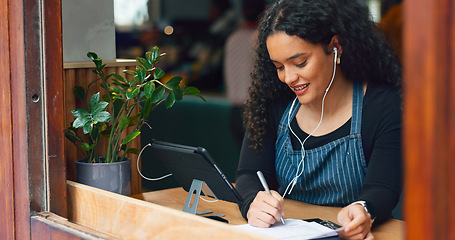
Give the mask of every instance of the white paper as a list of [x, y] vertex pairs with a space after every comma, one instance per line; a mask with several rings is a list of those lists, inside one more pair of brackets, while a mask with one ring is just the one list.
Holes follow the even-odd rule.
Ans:
[[311, 239], [320, 238], [324, 237], [337, 236], [336, 230], [331, 229], [327, 227], [321, 225], [315, 222], [307, 222], [302, 220], [294, 219], [285, 219], [285, 223], [284, 225], [279, 221], [275, 223], [275, 224], [268, 228], [263, 228], [255, 227], [251, 225], [247, 224], [234, 226], [234, 227], [251, 232], [256, 233], [278, 239]]

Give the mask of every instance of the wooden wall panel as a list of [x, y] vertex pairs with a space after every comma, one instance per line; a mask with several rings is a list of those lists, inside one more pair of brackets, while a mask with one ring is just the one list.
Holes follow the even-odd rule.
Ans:
[[3, 158], [0, 162], [0, 197], [0, 207], [3, 217], [0, 218], [0, 239], [13, 239], [15, 230], [14, 225], [15, 217], [14, 210], [14, 191], [13, 170], [12, 133], [12, 112], [11, 95], [10, 72], [9, 30], [8, 17], [8, 0], [0, 0], [0, 28], [0, 73], [2, 73], [0, 76], [0, 102], [2, 106], [0, 112], [0, 152]]
[[453, 232], [455, 228], [453, 200], [455, 192], [454, 186], [455, 174], [454, 164], [455, 110], [455, 99], [454, 90], [455, 76], [453, 68], [455, 61], [453, 42], [455, 22], [453, 17], [455, 13], [453, 1], [445, 0], [438, 1], [424, 0], [405, 1], [404, 22], [404, 94], [404, 140], [405, 174], [405, 203], [404, 214], [407, 225], [407, 239], [453, 239]]
[[452, 93], [455, 93], [455, 48], [454, 44], [455, 34], [455, 3], [453, 0], [449, 7], [449, 18], [448, 22], [449, 24], [448, 28], [450, 32], [448, 37], [449, 43], [447, 47], [447, 51], [450, 56], [448, 59], [449, 63], [448, 64], [450, 70], [449, 75], [449, 87], [448, 85], [450, 99], [448, 104], [450, 111], [448, 115], [448, 121], [450, 124], [448, 130], [449, 137], [448, 142], [448, 150], [449, 148], [448, 156], [450, 160], [448, 162], [449, 179], [448, 180], [449, 188], [448, 192], [449, 202], [448, 211], [449, 215], [448, 224], [449, 224], [448, 228], [449, 232], [448, 235], [448, 239], [455, 239], [455, 204], [453, 204], [455, 199], [455, 123], [455, 111], [454, 113], [455, 105], [455, 99]]
[[[76, 86], [86, 86], [97, 77], [92, 71], [94, 64], [92, 63], [88, 63], [84, 64], [76, 64], [76, 67], [71, 67], [75, 64], [66, 64], [70, 67], [65, 67], [64, 74], [64, 121], [66, 128], [75, 118], [71, 115], [70, 111], [76, 107], [83, 107], [84, 102], [76, 101], [73, 92], [73, 88]], [[67, 138], [65, 141], [65, 147], [67, 171], [68, 180], [76, 181], [75, 161], [83, 157], [83, 154], [79, 151], [76, 148]], [[141, 193], [142, 185], [140, 176], [136, 169], [137, 164], [136, 163], [137, 155], [130, 155], [131, 161], [132, 187], [131, 185], [132, 194]], [[115, 72], [121, 75], [126, 76], [122, 71], [126, 69], [135, 70], [134, 63], [111, 63], [107, 62], [107, 66], [105, 68], [105, 74]], [[94, 84], [89, 90], [88, 97], [97, 92], [105, 93], [105, 90], [100, 87], [99, 84]], [[137, 138], [129, 146], [140, 149], [140, 138]], [[127, 136], [127, 132], [123, 132], [122, 138]], [[107, 140], [102, 146], [106, 147]]]
[[[9, 159], [13, 164], [13, 171], [12, 175], [14, 180], [14, 191], [11, 196], [14, 196], [14, 205], [9, 206], [9, 209], [14, 209], [14, 227], [9, 229], [15, 232], [15, 239], [23, 239], [25, 240], [30, 238], [30, 199], [28, 161], [28, 137], [27, 126], [28, 122], [26, 102], [26, 79], [25, 75], [26, 71], [25, 62], [25, 41], [26, 43], [24, 16], [24, 1], [19, 1], [7, 0], [8, 4], [7, 8], [9, 12], [7, 16], [1, 15], [9, 20], [9, 51], [10, 58], [8, 62], [10, 66], [9, 84], [3, 83], [1, 87], [10, 85], [11, 89], [11, 104], [12, 116], [11, 120], [13, 128], [11, 139], [13, 144], [12, 149], [13, 157]], [[6, 106], [2, 104], [2, 112]], [[8, 75], [2, 74], [2, 78]], [[5, 9], [3, 5], [1, 9]]]

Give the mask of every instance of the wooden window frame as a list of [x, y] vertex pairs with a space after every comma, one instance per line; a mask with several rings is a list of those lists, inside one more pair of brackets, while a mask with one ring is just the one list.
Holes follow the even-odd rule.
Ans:
[[2, 239], [32, 239], [32, 217], [41, 212], [52, 212], [63, 217], [67, 216], [66, 182], [64, 154], [63, 149], [63, 86], [62, 75], [63, 71], [61, 17], [61, 0], [0, 0], [1, 14], [1, 44], [2, 48], [0, 68], [4, 74], [1, 79], [2, 87], [2, 119], [2, 134], [0, 140], [4, 143], [2, 151], [3, 156], [7, 157], [0, 169], [5, 177], [5, 184], [0, 189], [0, 195], [9, 197], [0, 201], [1, 205], [8, 209], [7, 218], [2, 220], [0, 235]]
[[[65, 156], [63, 149], [63, 84], [61, 0], [0, 0], [0, 73], [2, 105], [0, 116], [1, 125], [0, 144], [3, 159], [0, 168], [2, 184], [0, 188], [0, 206], [5, 211], [0, 222], [0, 238], [11, 239], [29, 239], [42, 228], [41, 221], [36, 225], [38, 213], [48, 211], [62, 217], [67, 216], [67, 204]], [[455, 91], [455, 47], [451, 43], [455, 37], [455, 4], [449, 0], [436, 1], [430, 0], [406, 0], [404, 10], [404, 123], [405, 187], [405, 215], [408, 239], [455, 239], [455, 207], [452, 203], [455, 196], [455, 122]]]

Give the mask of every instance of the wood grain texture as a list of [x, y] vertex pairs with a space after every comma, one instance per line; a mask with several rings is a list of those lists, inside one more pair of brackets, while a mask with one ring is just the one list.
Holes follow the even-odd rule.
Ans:
[[101, 239], [112, 240], [119, 240], [119, 238], [94, 230], [90, 228], [73, 223], [64, 218], [53, 213], [47, 212], [41, 212], [31, 218], [32, 232], [32, 239], [34, 240], [47, 239], [45, 240], [58, 239], [76, 239], [97, 240]]
[[[455, 114], [453, 114], [455, 107], [455, 100], [452, 94], [449, 103], [449, 108], [451, 111], [448, 115], [449, 118], [448, 121], [450, 125], [448, 129], [449, 138], [448, 143], [449, 144], [448, 149], [449, 150], [448, 155], [452, 160], [448, 160], [448, 165], [449, 177], [448, 181], [449, 187], [448, 193], [449, 203], [448, 209], [449, 217], [448, 223], [450, 224], [448, 227], [449, 231], [448, 235], [448, 239], [455, 239], [455, 204], [453, 204], [455, 197], [455, 161], [453, 160], [455, 153]], [[450, 93], [455, 93], [455, 67], [453, 67], [455, 64], [455, 46], [452, 44], [448, 44], [448, 49], [447, 50], [450, 55], [449, 62], [450, 73], [448, 90], [449, 89]], [[450, 33], [449, 39], [451, 39], [450, 43], [453, 43], [453, 39], [455, 39], [455, 5], [452, 0], [449, 11], [450, 11], [449, 27]]]
[[[123, 68], [129, 66], [137, 66], [137, 64], [136, 60], [132, 59], [117, 59], [116, 61], [112, 61], [102, 62], [107, 65], [105, 66], [108, 67], [119, 67]], [[93, 62], [89, 61], [85, 62], [74, 62], [64, 63], [63, 65], [65, 70], [66, 69], [75, 69], [88, 68], [92, 68], [94, 67]]]
[[0, 76], [0, 100], [1, 104], [0, 115], [0, 152], [4, 158], [0, 163], [0, 176], [1, 180], [0, 189], [0, 208], [4, 217], [0, 218], [0, 239], [13, 239], [15, 235], [15, 224], [14, 192], [13, 155], [12, 136], [13, 132], [12, 119], [12, 109], [11, 94], [10, 63], [11, 63], [9, 47], [10, 37], [9, 38], [8, 9], [8, 0], [0, 0], [0, 16], [6, 16], [0, 18], [0, 72], [2, 73]]
[[264, 239], [264, 238], [232, 228], [227, 224], [207, 219], [144, 201], [109, 192], [68, 181], [69, 219], [71, 221], [123, 239], [236, 239]]
[[27, 145], [22, 147], [21, 151], [28, 151], [29, 176], [29, 182], [34, 183], [30, 188], [30, 207], [32, 211], [38, 212], [47, 210], [48, 204], [46, 166], [44, 159], [46, 154], [45, 150], [46, 142], [45, 143], [44, 106], [45, 90], [43, 87], [44, 82], [43, 75], [45, 74], [43, 54], [44, 49], [42, 47], [43, 40], [42, 36], [43, 26], [40, 1], [34, 0], [25, 0], [24, 3], [24, 47], [25, 87], [21, 90], [25, 91], [25, 97], [17, 100], [16, 104], [22, 103], [26, 108], [26, 114], [27, 124], [24, 130], [28, 131], [27, 140]]
[[[303, 219], [318, 218], [338, 223], [337, 219], [337, 215], [340, 209], [341, 208], [333, 207], [318, 206], [302, 202], [289, 199], [285, 199], [284, 205], [285, 211], [285, 218]], [[133, 195], [132, 197], [149, 202], [182, 211], [188, 193], [181, 188], [172, 188], [174, 189], [169, 189]], [[199, 202], [197, 211], [203, 211], [210, 210], [214, 212], [210, 214], [224, 214], [229, 223], [234, 225], [247, 224], [246, 220], [242, 217], [237, 205], [233, 203], [223, 201], [213, 202], [213, 203], [200, 200]], [[388, 240], [393, 239], [395, 240], [404, 239], [404, 222], [395, 219], [391, 219], [373, 229], [373, 233], [376, 240]]]
[[[25, 44], [27, 36], [25, 34], [24, 13], [27, 9], [23, 1], [17, 1], [7, 0], [9, 13], [1, 16], [8, 19], [9, 35], [9, 40], [10, 62], [9, 60], [10, 70], [11, 102], [13, 132], [11, 137], [13, 145], [12, 151], [13, 155], [11, 161], [13, 162], [14, 172], [13, 176], [14, 182], [14, 205], [9, 208], [14, 210], [14, 227], [8, 230], [15, 230], [15, 239], [30, 239], [30, 194], [28, 154], [29, 153], [28, 144], [28, 122], [26, 100], [26, 70]], [[5, 9], [3, 5], [1, 9]], [[6, 75], [1, 76], [6, 78]]]
[[45, 121], [47, 132], [45, 133], [47, 137], [47, 149], [45, 157], [47, 161], [50, 190], [50, 211], [63, 217], [67, 217], [66, 194], [66, 165], [64, 151], [64, 142], [65, 138], [62, 129], [64, 129], [64, 115], [61, 113], [64, 111], [63, 90], [63, 60], [62, 31], [61, 0], [46, 0], [44, 3], [44, 22], [51, 22], [54, 24], [49, 24], [44, 27], [44, 48], [45, 74], [44, 78], [45, 84], [45, 117], [48, 119]]
[[31, 219], [31, 229], [32, 234], [31, 239], [36, 240], [46, 240], [59, 239], [76, 240], [80, 240], [84, 239], [84, 238], [77, 236], [76, 236], [72, 233], [65, 232], [65, 231], [53, 226], [46, 222], [46, 220], [41, 218], [33, 217]]
[[453, 1], [445, 0], [440, 1], [420, 0], [405, 1], [404, 22], [404, 129], [403, 135], [405, 166], [405, 198], [404, 217], [407, 222], [407, 239], [453, 239], [453, 231], [455, 227], [453, 202], [455, 193], [454, 184], [454, 151], [455, 123], [454, 118], [455, 110], [454, 106], [455, 98], [453, 94], [455, 79], [453, 72], [455, 54], [453, 44], [454, 30], [455, 26]]
[[[63, 111], [64, 113], [64, 124], [65, 128], [69, 126], [74, 119], [70, 111], [75, 108], [83, 108], [85, 103], [75, 99], [73, 91], [75, 86], [82, 86], [86, 87], [91, 81], [95, 80], [97, 76], [92, 71], [94, 64], [87, 66], [87, 62], [83, 64], [74, 64], [71, 66], [84, 66], [87, 68], [65, 68], [63, 73], [64, 105]], [[66, 158], [67, 178], [72, 181], [76, 181], [75, 161], [76, 161], [84, 156], [69, 140], [65, 139], [64, 144]], [[130, 154], [132, 155], [127, 156], [131, 158], [131, 191], [133, 195], [141, 192], [142, 186], [141, 179], [136, 169], [137, 164], [136, 163], [137, 155]], [[105, 74], [115, 72], [123, 76], [127, 76], [122, 71], [126, 69], [131, 70], [135, 70], [135, 65], [131, 64], [131, 62], [126, 62], [123, 67], [120, 63], [105, 66]], [[98, 92], [105, 93], [105, 90], [100, 87], [99, 84], [93, 84], [87, 95], [90, 96]], [[131, 142], [130, 147], [140, 149], [140, 136]], [[105, 141], [101, 143], [101, 148], [106, 148], [107, 144], [107, 138]], [[122, 139], [128, 135], [126, 130], [122, 135]], [[136, 108], [133, 114], [139, 112]]]

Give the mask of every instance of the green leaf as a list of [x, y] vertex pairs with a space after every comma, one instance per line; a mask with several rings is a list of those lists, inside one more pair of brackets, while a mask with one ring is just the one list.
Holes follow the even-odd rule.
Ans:
[[174, 77], [170, 79], [170, 80], [166, 82], [166, 85], [172, 88], [173, 87], [179, 85], [182, 79], [182, 77], [180, 76], [174, 76]]
[[139, 118], [141, 114], [139, 113], [137, 114], [136, 114], [132, 116], [129, 117], [130, 121], [133, 121]]
[[154, 79], [158, 79], [162, 78], [165, 74], [165, 73], [162, 69], [158, 68], [156, 68], [154, 72]]
[[157, 60], [159, 56], [159, 49], [156, 45], [155, 48], [154, 46], [151, 52], [150, 61], [151, 59], [151, 64], [154, 64]]
[[162, 100], [165, 92], [165, 88], [163, 86], [159, 86], [153, 93], [151, 99], [152, 103], [156, 103]]
[[136, 97], [140, 92], [140, 88], [138, 87], [131, 87], [133, 88], [129, 88], [126, 93], [127, 100], [128, 99], [132, 99]]
[[92, 132], [93, 128], [91, 121], [88, 121], [88, 123], [87, 121], [83, 127], [83, 130], [84, 134], [87, 134]]
[[146, 69], [144, 70], [148, 70], [152, 69], [151, 63], [149, 63], [146, 59], [141, 57], [137, 57], [136, 59], [138, 63], [140, 63], [143, 67], [144, 68]]
[[140, 150], [136, 148], [130, 148], [125, 152], [128, 154], [134, 154], [138, 155], [140, 152]]
[[107, 64], [102, 64], [102, 59], [98, 59], [94, 61], [97, 67], [96, 70], [98, 70], [101, 76], [102, 70], [106, 65]]
[[125, 95], [126, 93], [119, 87], [115, 86], [111, 86], [110, 89], [112, 90], [116, 93], [120, 95]]
[[130, 120], [127, 116], [123, 115], [120, 119], [119, 122], [119, 126], [118, 126], [120, 130], [124, 130], [125, 129], [129, 126]]
[[152, 82], [147, 82], [144, 88], [144, 93], [147, 99], [150, 99], [151, 98], [153, 93], [155, 90], [155, 84]]
[[152, 62], [152, 53], [153, 52], [149, 51], [145, 53], [145, 57], [147, 61], [151, 64]]
[[94, 111], [91, 109], [94, 109], [99, 102], [100, 100], [100, 92], [97, 93], [92, 95], [91, 99], [90, 97], [89, 106], [89, 110], [90, 112]]
[[124, 77], [114, 72], [112, 74], [113, 77], [123, 83], [126, 83], [127, 82]]
[[109, 98], [109, 94], [103, 94], [101, 97], [101, 99], [107, 102], [111, 101], [110, 100]]
[[93, 61], [97, 59], [98, 59], [98, 57], [96, 53], [92, 52], [88, 52], [87, 55], [87, 57], [91, 59]]
[[87, 122], [86, 119], [82, 118], [84, 117], [79, 117], [77, 118], [76, 118], [72, 125], [72, 127], [76, 128], [80, 128], [84, 126]]
[[195, 87], [185, 87], [184, 91], [184, 95], [199, 95], [200, 93], [200, 91]]
[[109, 122], [111, 120], [111, 116], [109, 112], [105, 111], [101, 111], [103, 112], [98, 112], [93, 115], [93, 122], [94, 124], [98, 123], [102, 123]]
[[149, 115], [153, 109], [153, 107], [157, 104], [152, 103], [151, 99], [148, 99], [145, 103], [143, 107], [142, 106], [142, 111], [141, 111], [143, 115], [142, 116], [143, 119], [147, 119]]
[[78, 108], [76, 109], [71, 110], [72, 115], [77, 118], [81, 116], [88, 115], [89, 115], [89, 112], [87, 110]]
[[169, 94], [166, 99], [166, 107], [167, 109], [171, 108], [174, 104], [176, 100], [175, 95], [173, 91], [172, 91], [170, 92], [169, 93]]
[[141, 77], [137, 75], [135, 76], [134, 76], [130, 83], [130, 85], [134, 85], [138, 82], [142, 82], [141, 78], [139, 78]]
[[65, 137], [73, 143], [75, 144], [77, 142], [77, 138], [73, 131], [67, 130], [67, 129], [63, 132], [65, 133]]
[[124, 143], [123, 145], [121, 145], [120, 149], [121, 151], [125, 151], [127, 147], [126, 143], [125, 145]]
[[129, 143], [131, 141], [138, 136], [141, 132], [139, 131], [135, 131], [131, 132], [124, 140], [123, 138], [122, 145], [125, 144]]
[[104, 82], [103, 81], [100, 85], [101, 87], [107, 90], [109, 89], [110, 85]]
[[84, 88], [80, 86], [75, 86], [73, 89], [74, 97], [75, 95], [76, 99], [85, 99], [86, 97], [86, 93]]
[[80, 128], [84, 126], [88, 123], [91, 123], [91, 118], [89, 114], [87, 115], [77, 117], [73, 123], [72, 127], [76, 128]]
[[123, 96], [121, 95], [117, 95], [119, 94], [114, 93], [112, 97], [114, 100], [123, 99]]
[[92, 72], [98, 76], [102, 77], [101, 76], [101, 75], [97, 69], [92, 69]]
[[90, 151], [94, 146], [94, 143], [91, 147], [88, 143], [81, 143], [81, 147], [86, 151]]
[[95, 115], [100, 112], [105, 110], [107, 108], [108, 104], [108, 103], [103, 101], [101, 102], [100, 102], [96, 104], [95, 105], [93, 109], [91, 110], [93, 115]]
[[146, 70], [145, 68], [141, 66], [137, 66], [136, 69], [137, 76], [139, 79], [142, 84], [145, 80], [146, 76]]
[[120, 98], [115, 100], [114, 99], [113, 106], [113, 117], [116, 118], [117, 118], [117, 116], [121, 110], [125, 101], [123, 100], [125, 99]]
[[97, 126], [99, 132], [103, 132], [108, 129], [108, 124], [106, 123], [98, 123]]
[[123, 70], [124, 73], [131, 76], [136, 76], [136, 72], [131, 70]]
[[100, 133], [102, 136], [109, 137], [110, 132], [112, 128], [111, 125], [106, 124], [102, 124], [99, 128], [100, 129]]
[[176, 101], [181, 101], [183, 98], [183, 92], [179, 86], [174, 86], [172, 92], [174, 92]]

